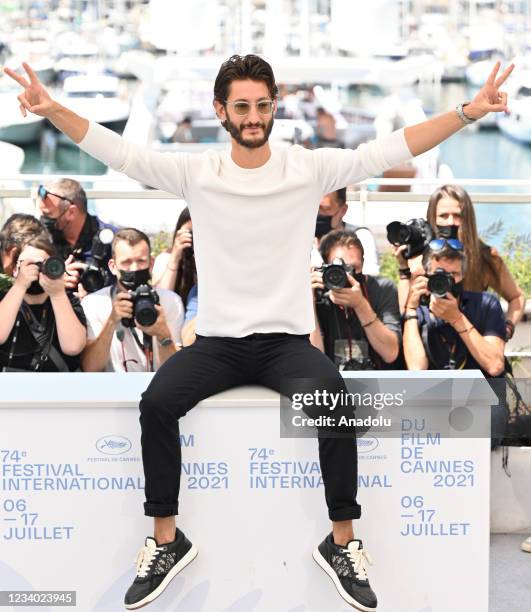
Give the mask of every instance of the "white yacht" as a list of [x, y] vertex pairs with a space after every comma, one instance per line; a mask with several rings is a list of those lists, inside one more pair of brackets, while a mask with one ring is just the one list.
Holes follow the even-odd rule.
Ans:
[[[130, 104], [119, 97], [119, 78], [102, 74], [86, 74], [67, 77], [64, 82], [63, 95], [59, 97], [59, 102], [63, 104], [78, 114], [90, 120], [101, 124], [111, 129], [118, 131], [122, 130], [129, 116], [130, 110]], [[59, 141], [63, 143], [61, 136]]]
[[507, 136], [513, 139], [526, 144], [531, 144], [531, 61], [528, 57], [524, 62], [515, 59], [516, 69], [507, 82], [506, 89], [508, 93], [509, 102], [508, 100], [509, 114], [498, 113], [497, 122], [499, 129]]
[[20, 92], [20, 88], [13, 82], [8, 81], [7, 77], [1, 77], [0, 82], [0, 140], [16, 145], [25, 145], [39, 142], [44, 120], [42, 117], [28, 113], [26, 117], [22, 116], [17, 98], [17, 96]]

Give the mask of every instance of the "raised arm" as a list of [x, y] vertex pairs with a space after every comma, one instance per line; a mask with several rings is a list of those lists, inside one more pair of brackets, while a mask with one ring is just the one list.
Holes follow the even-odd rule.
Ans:
[[[405, 128], [404, 133], [407, 144], [413, 156], [419, 155], [439, 144], [462, 128], [465, 124], [456, 111], [454, 110], [416, 125]], [[464, 113], [467, 118], [477, 120], [491, 112], [508, 112], [507, 103], [507, 93], [498, 90], [507, 79], [514, 68], [513, 63], [496, 79], [501, 63], [497, 62], [484, 85], [472, 101], [464, 107]]]
[[114, 132], [80, 116], [53, 100], [32, 69], [27, 63], [23, 63], [27, 78], [6, 67], [3, 71], [22, 87], [23, 91], [18, 97], [22, 115], [26, 117], [28, 112], [47, 118], [50, 122], [88, 153], [106, 165], [146, 185], [164, 190], [184, 199], [186, 167], [188, 155], [183, 153], [162, 153], [133, 145]]
[[18, 97], [22, 114], [25, 118], [28, 112], [47, 118], [57, 128], [77, 144], [85, 137], [89, 127], [89, 121], [81, 117], [53, 100], [32, 69], [27, 63], [23, 63], [28, 79], [8, 68], [4, 68], [4, 72], [25, 89]]

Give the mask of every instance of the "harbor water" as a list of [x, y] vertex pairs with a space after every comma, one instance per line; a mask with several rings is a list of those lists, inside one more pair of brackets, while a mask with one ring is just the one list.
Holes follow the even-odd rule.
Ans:
[[[479, 129], [465, 128], [447, 140], [440, 146], [440, 162], [449, 165], [456, 178], [521, 179], [531, 179], [531, 147], [511, 140], [496, 129]], [[104, 174], [107, 167], [76, 148], [58, 145], [53, 155], [43, 158], [39, 144], [25, 147], [26, 158], [22, 169], [22, 173], [40, 173], [64, 175], [73, 174]], [[479, 230], [485, 230], [494, 223], [501, 220], [503, 224], [501, 231], [495, 236], [489, 237], [489, 241], [496, 246], [500, 246], [506, 231], [513, 231], [518, 234], [531, 234], [531, 204], [489, 204], [476, 204]], [[424, 87], [401, 92], [405, 96], [420, 96], [428, 116], [453, 109], [459, 102], [473, 98], [474, 91], [462, 83], [446, 83], [429, 89]], [[383, 94], [373, 92], [372, 97], [351, 95], [351, 103], [368, 107]], [[494, 192], [522, 191], [526, 188], [496, 186], [486, 188], [474, 187], [469, 190]]]

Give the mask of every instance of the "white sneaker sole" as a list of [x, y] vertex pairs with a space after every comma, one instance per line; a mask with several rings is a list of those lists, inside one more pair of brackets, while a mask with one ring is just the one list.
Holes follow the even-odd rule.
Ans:
[[521, 550], [525, 552], [531, 553], [531, 541], [525, 540], [521, 545]]
[[337, 590], [343, 599], [352, 606], [364, 612], [376, 612], [377, 608], [370, 608], [365, 606], [354, 599], [346, 592], [333, 569], [321, 554], [318, 548], [316, 548], [312, 555], [317, 564], [323, 569], [332, 580]]
[[193, 543], [191, 548], [172, 569], [171, 569], [158, 587], [143, 599], [133, 604], [124, 604], [126, 609], [137, 609], [149, 603], [158, 597], [166, 588], [172, 579], [183, 569], [194, 560], [198, 553], [197, 549]]

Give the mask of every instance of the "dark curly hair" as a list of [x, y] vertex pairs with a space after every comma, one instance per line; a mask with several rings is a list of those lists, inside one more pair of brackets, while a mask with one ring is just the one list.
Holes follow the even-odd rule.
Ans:
[[228, 97], [230, 84], [235, 80], [242, 80], [249, 79], [255, 81], [262, 81], [266, 83], [272, 100], [278, 96], [278, 90], [272, 68], [268, 62], [256, 55], [249, 54], [244, 56], [238, 55], [234, 55], [222, 64], [215, 81], [214, 88], [214, 99], [224, 104]]

